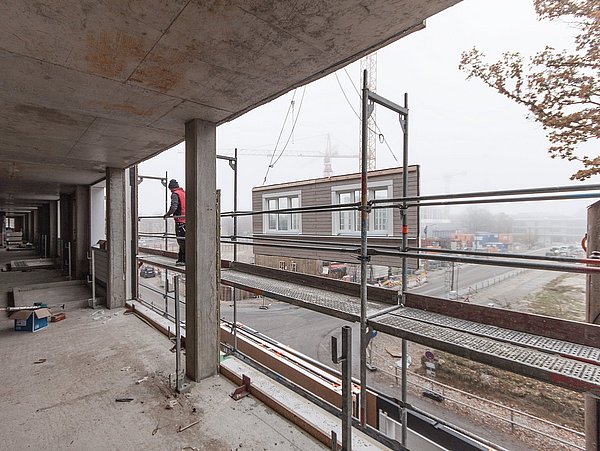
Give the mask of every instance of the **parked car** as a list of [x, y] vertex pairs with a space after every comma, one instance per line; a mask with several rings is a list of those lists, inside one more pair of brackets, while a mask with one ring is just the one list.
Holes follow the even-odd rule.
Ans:
[[143, 266], [140, 271], [140, 277], [147, 278], [152, 278], [156, 276], [156, 272], [153, 266]]

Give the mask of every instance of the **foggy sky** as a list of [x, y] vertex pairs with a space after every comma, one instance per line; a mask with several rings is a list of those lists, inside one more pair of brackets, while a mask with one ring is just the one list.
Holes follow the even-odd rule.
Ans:
[[[547, 153], [548, 142], [540, 126], [526, 117], [527, 111], [476, 80], [468, 80], [458, 68], [461, 52], [476, 47], [486, 54], [488, 61], [495, 61], [503, 51], [520, 51], [529, 56], [548, 44], [561, 48], [569, 47], [575, 32], [564, 23], [537, 22], [531, 0], [467, 0], [427, 20], [427, 27], [377, 52], [378, 68], [377, 93], [401, 104], [405, 91], [409, 96], [410, 118], [410, 164], [421, 165], [422, 194], [569, 185], [582, 182], [571, 182], [568, 177], [578, 168], [576, 163], [550, 158]], [[334, 74], [307, 85], [301, 108], [302, 87], [296, 90], [294, 111], [298, 117], [293, 136], [283, 156], [270, 171], [266, 184], [323, 177], [323, 158], [292, 157], [301, 152], [324, 152], [329, 134], [334, 151], [341, 155], [355, 154], [357, 158], [332, 158], [333, 175], [358, 172], [359, 120], [346, 101]], [[250, 156], [251, 151], [272, 152], [293, 95], [293, 91], [217, 128], [217, 154], [232, 155], [234, 147], [239, 148], [239, 209], [250, 209], [251, 187], [262, 185], [270, 156]], [[167, 175], [184, 185], [184, 144], [180, 145], [140, 165], [140, 175]], [[487, 207], [494, 211], [505, 211], [512, 214], [536, 211], [585, 217], [585, 208], [592, 200]], [[400, 159], [402, 138], [397, 116], [378, 107], [376, 111], [378, 125], [395, 154]], [[160, 214], [164, 212], [163, 195], [157, 183], [145, 182], [140, 185], [140, 214]], [[218, 161], [218, 186], [222, 191], [222, 210], [232, 209], [232, 172], [224, 161]], [[336, 73], [355, 110], [360, 111], [360, 99], [343, 68]], [[401, 166], [393, 158], [387, 146], [377, 142], [377, 169]], [[358, 62], [345, 68], [358, 88], [360, 67]], [[289, 117], [278, 149], [282, 148], [290, 133], [291, 121]], [[599, 183], [593, 179], [585, 183]]]

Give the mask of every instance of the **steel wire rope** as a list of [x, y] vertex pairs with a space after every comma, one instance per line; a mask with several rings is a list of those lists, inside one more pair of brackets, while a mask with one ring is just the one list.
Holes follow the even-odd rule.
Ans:
[[272, 167], [273, 159], [275, 155], [282, 135], [288, 118], [293, 105], [297, 89], [295, 89], [293, 93], [292, 98], [284, 119], [278, 138], [274, 148], [273, 153], [271, 156], [270, 162], [267, 168], [263, 182], [263, 186], [265, 184], [270, 168]]
[[[373, 122], [377, 130], [368, 129], [377, 134], [381, 142], [385, 144], [396, 162], [398, 162], [397, 158], [380, 127], [378, 125], [374, 119]], [[355, 85], [346, 68], [343, 68], [346, 74], [359, 98], [362, 96]], [[338, 78], [338, 83], [343, 92], [344, 91]], [[344, 92], [344, 96], [350, 105], [351, 105], [345, 93]], [[336, 77], [337, 79], [337, 72]], [[359, 119], [360, 121], [360, 116]]]
[[302, 106], [305, 94], [306, 88], [306, 84], [303, 89], [302, 95], [296, 116], [293, 123], [292, 128], [289, 135], [287, 140], [284, 146], [276, 160], [270, 165], [271, 169], [279, 160], [283, 154], [287, 147], [293, 135], [294, 130], [298, 120]]

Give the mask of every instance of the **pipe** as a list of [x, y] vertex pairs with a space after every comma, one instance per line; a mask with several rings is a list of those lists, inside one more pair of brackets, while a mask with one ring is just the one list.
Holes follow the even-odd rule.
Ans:
[[404, 201], [415, 201], [453, 199], [481, 197], [492, 197], [516, 195], [542, 194], [549, 193], [576, 192], [583, 191], [600, 190], [600, 184], [595, 185], [551, 187], [539, 188], [532, 188], [509, 190], [486, 191], [466, 193], [445, 194], [422, 196], [410, 196], [388, 199], [372, 200], [371, 204], [388, 203], [400, 203]]
[[369, 258], [367, 251], [368, 213], [367, 209], [368, 205], [368, 178], [367, 174], [368, 164], [367, 156], [368, 136], [368, 122], [369, 110], [368, 105], [369, 95], [369, 91], [367, 87], [367, 70], [363, 70], [363, 77], [362, 100], [362, 110], [361, 175], [361, 241], [360, 264], [361, 271], [360, 290], [360, 299], [361, 303], [360, 318], [360, 384], [361, 388], [359, 421], [363, 430], [366, 425], [366, 416], [367, 412], [366, 399], [366, 387], [367, 383], [366, 364], [366, 351], [368, 343], [367, 330], [367, 262]]
[[397, 252], [372, 249], [369, 255], [380, 255], [422, 259], [428, 260], [445, 261], [505, 267], [544, 270], [575, 273], [592, 274], [600, 273], [600, 267], [579, 266], [571, 265], [554, 265], [531, 262], [515, 262], [507, 260], [491, 260], [475, 258], [450, 256], [397, 251]]
[[[233, 315], [233, 346], [234, 350], [237, 350], [237, 301], [236, 288], [232, 286]], [[233, 164], [234, 174], [234, 192], [233, 205], [234, 211], [237, 211], [238, 191], [238, 165], [237, 148], [235, 148]], [[233, 216], [233, 233], [236, 238], [238, 234], [238, 216]], [[233, 262], [237, 261], [238, 253], [237, 255], [238, 247], [237, 242], [234, 242], [233, 247]], [[232, 163], [230, 160], [230, 167]]]
[[[402, 374], [401, 397], [403, 403], [401, 423], [402, 430], [401, 439], [402, 446], [406, 446], [407, 438], [407, 411], [406, 407], [407, 397], [407, 343], [406, 339], [402, 339]], [[403, 198], [408, 195], [408, 112], [408, 93], [404, 94], [404, 105], [405, 111], [404, 116], [400, 115], [400, 120], [402, 125], [403, 137], [403, 173], [402, 182]], [[408, 246], [407, 202], [403, 200], [402, 217], [402, 249], [406, 250]], [[402, 258], [402, 304], [405, 305], [405, 297], [408, 280], [407, 269], [407, 258]]]
[[175, 319], [176, 341], [176, 391], [181, 394], [181, 374], [180, 376], [181, 368], [181, 324], [180, 317], [179, 294], [179, 275], [175, 275], [174, 278], [175, 290], [174, 288], [175, 304]]

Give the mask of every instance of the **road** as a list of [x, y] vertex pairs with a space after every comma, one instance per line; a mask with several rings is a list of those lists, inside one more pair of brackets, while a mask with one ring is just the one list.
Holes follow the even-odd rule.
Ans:
[[[353, 373], [356, 378], [360, 374], [359, 345], [359, 324], [350, 324], [345, 321], [295, 306], [270, 300], [269, 309], [259, 309], [263, 300], [246, 300], [238, 302], [238, 321], [298, 351], [331, 367], [336, 367], [331, 361], [330, 341], [332, 336], [340, 337], [342, 325], [348, 324], [352, 326], [353, 340]], [[455, 267], [455, 289], [461, 297], [467, 295], [470, 287], [490, 285], [502, 278], [515, 273], [516, 269], [510, 268], [465, 264], [457, 265]], [[434, 415], [445, 418], [457, 425], [510, 449], [515, 448], [516, 442], [512, 442], [510, 437], [502, 436], [473, 424], [467, 420], [421, 398], [410, 395], [409, 402], [422, 409], [430, 412]], [[449, 291], [446, 282], [447, 275], [444, 269], [429, 271], [427, 283], [410, 291], [428, 296], [447, 297]], [[390, 384], [390, 380], [381, 377], [376, 373], [368, 373], [368, 385], [394, 397], [399, 397], [399, 388]], [[158, 309], [163, 309], [165, 304], [163, 295], [140, 286], [140, 293], [145, 302], [152, 302]], [[233, 319], [233, 304], [222, 302], [221, 307], [221, 317], [229, 321]], [[494, 285], [494, 293], [504, 292], [509, 293], [513, 287], [509, 279]], [[165, 288], [160, 286], [161, 280], [157, 278], [141, 279], [144, 284], [151, 286], [162, 292]], [[174, 311], [174, 301], [170, 299], [168, 303], [168, 312], [172, 315]], [[185, 308], [181, 308], [182, 321], [185, 317]], [[540, 278], [541, 287], [547, 280]], [[480, 292], [479, 297], [485, 297], [485, 292]], [[522, 449], [523, 443], [516, 445]]]

